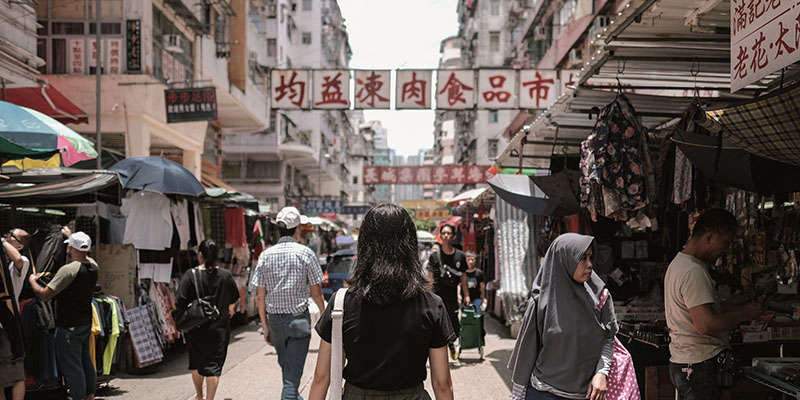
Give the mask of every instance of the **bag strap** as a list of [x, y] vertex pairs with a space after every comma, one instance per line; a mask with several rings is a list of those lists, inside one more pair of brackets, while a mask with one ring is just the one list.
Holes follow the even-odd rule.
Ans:
[[197, 268], [192, 268], [192, 276], [196, 294], [199, 301], [202, 298], [200, 293], [199, 284], [200, 283], [196, 275]]
[[331, 313], [332, 321], [331, 361], [330, 383], [328, 400], [340, 400], [342, 396], [342, 383], [343, 355], [342, 323], [344, 312], [344, 300], [347, 292], [347, 288], [340, 288], [336, 293], [334, 301], [334, 307]]
[[601, 311], [607, 299], [607, 289], [603, 288], [600, 300], [598, 307]]

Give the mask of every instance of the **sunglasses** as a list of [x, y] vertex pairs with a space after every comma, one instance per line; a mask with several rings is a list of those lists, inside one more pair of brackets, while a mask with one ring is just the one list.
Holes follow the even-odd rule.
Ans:
[[9, 237], [13, 238], [15, 241], [20, 242], [20, 241], [17, 236], [13, 234], [13, 231], [9, 231], [8, 233]]

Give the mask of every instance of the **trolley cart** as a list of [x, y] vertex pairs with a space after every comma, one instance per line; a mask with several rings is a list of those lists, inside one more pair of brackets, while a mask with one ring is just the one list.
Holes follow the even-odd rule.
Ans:
[[485, 345], [484, 338], [482, 334], [482, 320], [483, 316], [477, 317], [475, 315], [475, 310], [471, 308], [466, 308], [461, 311], [460, 326], [460, 349], [459, 360], [464, 349], [473, 349], [477, 348], [482, 361], [483, 358], [483, 346]]

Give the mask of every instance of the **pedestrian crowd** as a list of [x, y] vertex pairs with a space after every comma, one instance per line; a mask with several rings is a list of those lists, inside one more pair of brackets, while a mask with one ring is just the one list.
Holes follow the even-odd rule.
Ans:
[[[480, 334], [484, 336], [483, 315], [486, 309], [486, 279], [474, 253], [460, 251], [454, 243], [457, 228], [446, 223], [440, 227], [441, 244], [420, 255], [414, 221], [401, 206], [380, 203], [365, 214], [357, 242], [357, 253], [347, 287], [334, 293], [326, 307], [322, 292], [323, 272], [315, 252], [296, 240], [302, 215], [294, 206], [281, 209], [274, 221], [281, 239], [260, 255], [251, 282], [257, 289], [258, 318], [265, 342], [275, 350], [282, 373], [281, 400], [301, 399], [300, 384], [313, 330], [321, 337], [309, 399], [432, 399], [423, 386], [429, 368], [434, 397], [438, 400], [455, 398], [448, 358], [459, 359], [460, 312], [469, 308], [480, 321]], [[594, 237], [569, 233], [556, 237], [543, 258], [524, 306], [522, 324], [508, 366], [512, 371], [512, 399], [639, 399], [639, 391], [630, 355], [616, 339], [618, 330], [613, 301], [602, 279], [593, 271]], [[0, 400], [9, 392], [12, 400], [23, 400], [26, 390], [18, 305], [22, 299], [55, 300], [55, 342], [58, 367], [71, 399], [94, 399], [97, 375], [90, 356], [91, 304], [100, 266], [88, 254], [93, 244], [88, 234], [62, 229], [69, 262], [51, 276], [36, 275], [28, 251], [32, 235], [17, 227], [2, 237], [3, 268], [0, 274], [0, 389]], [[719, 399], [730, 352], [728, 332], [742, 322], [751, 321], [763, 312], [763, 306], [739, 298], [723, 304], [717, 296], [707, 267], [726, 252], [737, 231], [737, 220], [728, 211], [713, 209], [700, 216], [684, 249], [676, 255], [667, 269], [664, 286], [666, 321], [671, 335], [669, 373], [679, 399]], [[204, 240], [197, 250], [198, 265], [182, 275], [176, 297], [176, 319], [189, 320], [199, 310], [203, 322], [185, 330], [191, 376], [197, 400], [214, 400], [231, 336], [230, 322], [239, 293], [230, 271], [218, 266], [219, 246], [212, 240]], [[309, 297], [321, 312], [320, 320], [312, 327]]]

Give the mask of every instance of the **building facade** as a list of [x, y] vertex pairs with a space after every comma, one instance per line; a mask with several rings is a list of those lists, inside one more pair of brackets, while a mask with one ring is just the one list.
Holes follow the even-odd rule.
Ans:
[[0, 7], [0, 18], [3, 22], [0, 26], [0, 85], [3, 89], [13, 87], [36, 87], [39, 79], [39, 69], [44, 65], [45, 61], [37, 56], [37, 27], [36, 14], [31, 4], [24, 2], [1, 2]]
[[[354, 174], [347, 143], [358, 140], [359, 133], [353, 123], [349, 112], [338, 110], [322, 111], [269, 110], [269, 129], [241, 135], [224, 136], [222, 144], [223, 152], [223, 177], [235, 187], [267, 202], [274, 208], [292, 204], [303, 207], [307, 199], [339, 199], [346, 203], [358, 202], [358, 192], [353, 190], [361, 173]], [[269, 68], [348, 68], [351, 52], [341, 12], [335, 0], [268, 0], [263, 2], [266, 15], [266, 63]]]

